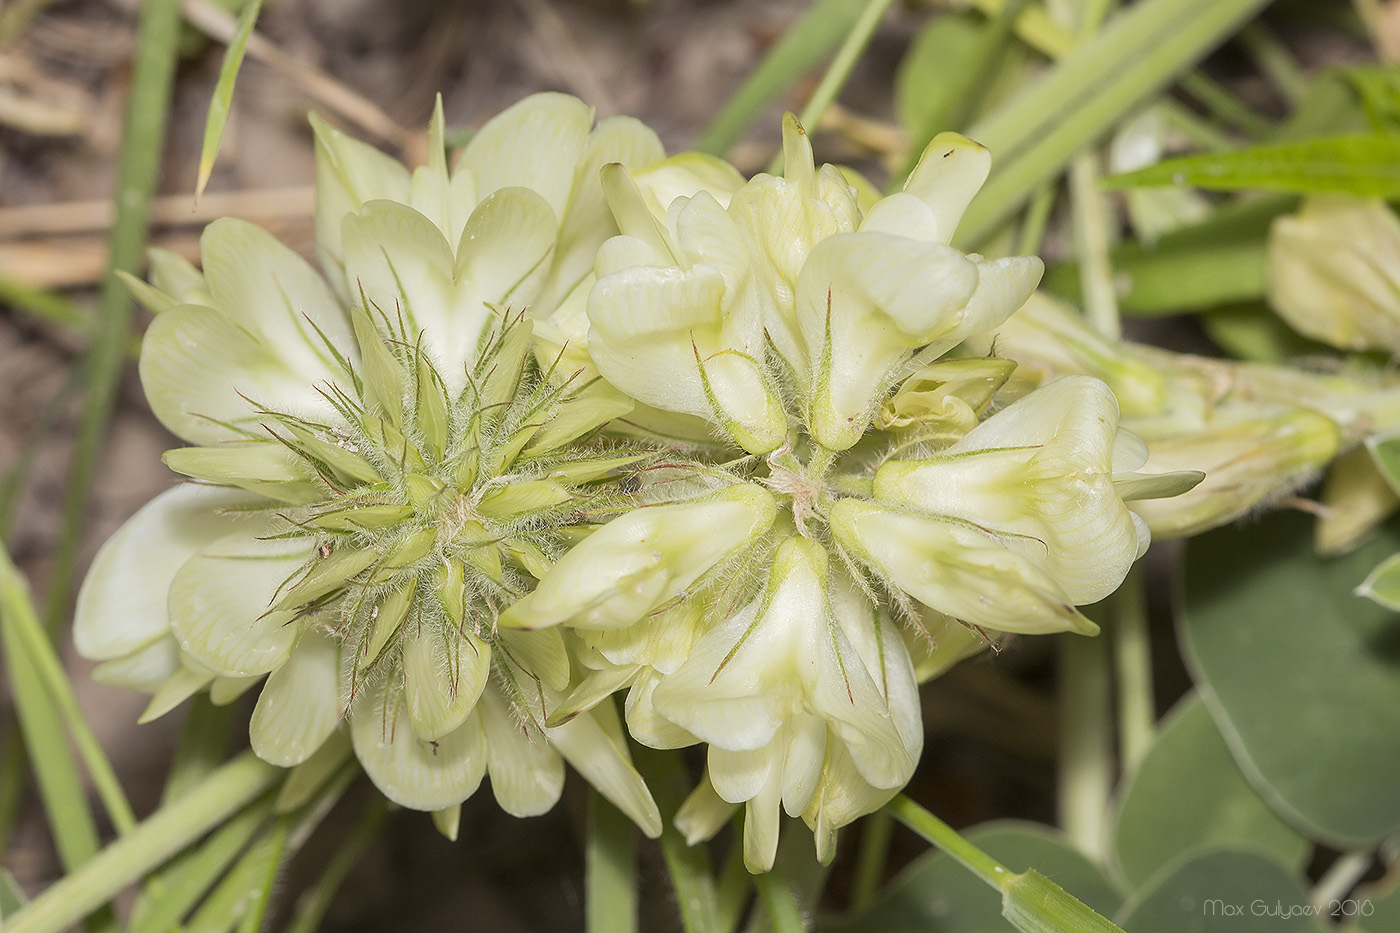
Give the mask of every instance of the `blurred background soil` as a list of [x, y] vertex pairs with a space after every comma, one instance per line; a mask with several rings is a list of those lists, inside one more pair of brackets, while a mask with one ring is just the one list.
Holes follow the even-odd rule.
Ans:
[[[237, 89], [231, 120], [211, 187], [197, 208], [191, 195], [208, 104], [224, 48], [187, 26], [154, 220], [154, 242], [197, 259], [198, 231], [212, 217], [232, 213], [265, 226], [304, 253], [310, 253], [313, 161], [308, 109], [410, 161], [420, 161], [434, 93], [442, 91], [449, 127], [471, 129], [529, 92], [559, 89], [585, 98], [602, 115], [632, 113], [656, 128], [670, 151], [686, 148], [807, 3], [792, 0], [269, 0]], [[136, 0], [10, 1], [0, 10], [0, 279], [68, 292], [84, 310], [94, 309], [133, 46]], [[581, 927], [583, 794], [572, 779], [562, 804], [547, 816], [524, 822], [504, 816], [484, 790], [464, 807], [459, 842], [447, 843], [423, 814], [396, 813], [343, 888], [323, 927], [328, 930], [569, 930]], [[957, 826], [1005, 815], [1052, 821], [1054, 726], [1047, 643], [1016, 645], [993, 661], [968, 664], [924, 690], [927, 751], [911, 793]], [[16, 464], [50, 412], [58, 419], [39, 445], [8, 536], [12, 555], [43, 595], [61, 518], [78, 401], [65, 388], [85, 346], [81, 329], [39, 320], [0, 301], [0, 476]], [[133, 365], [127, 371], [89, 503], [82, 561], [134, 510], [176, 480], [160, 463], [161, 451], [178, 443], [149, 414]], [[76, 688], [140, 815], [156, 803], [183, 712], [145, 726], [134, 725], [147, 698], [88, 682], [86, 663], [69, 658]], [[877, 123], [858, 134], [869, 141], [888, 131], [892, 71], [923, 16], [899, 8], [883, 27], [842, 101]], [[5, 864], [31, 895], [60, 873], [37, 799], [31, 792]], [[284, 910], [340, 844], [368, 789], [359, 785], [296, 860], [279, 888]], [[765, 165], [777, 145], [780, 110], [800, 107], [810, 83], [764, 116], [730, 157], [748, 174]], [[643, 848], [644, 930], [673, 928], [675, 913], [658, 850]], [[879, 166], [847, 133], [816, 135], [819, 158]], [[897, 832], [896, 862], [924, 848]], [[214, 0], [195, 0], [186, 12], [208, 18]]]

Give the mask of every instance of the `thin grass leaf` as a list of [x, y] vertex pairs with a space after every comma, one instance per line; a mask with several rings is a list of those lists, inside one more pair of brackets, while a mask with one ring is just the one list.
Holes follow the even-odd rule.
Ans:
[[337, 848], [336, 853], [313, 885], [304, 892], [297, 905], [295, 916], [286, 933], [315, 933], [331, 904], [338, 889], [350, 871], [360, 859], [375, 836], [387, 812], [386, 801], [378, 795], [374, 796], [362, 814], [352, 834]]
[[110, 422], [131, 331], [132, 303], [124, 285], [113, 273], [118, 270], [136, 273], [141, 263], [149, 226], [148, 214], [163, 145], [179, 39], [179, 0], [147, 0], [141, 7], [131, 91], [127, 106], [115, 191], [116, 214], [109, 238], [108, 273], [104, 279], [93, 343], [83, 364], [88, 393], [77, 434], [76, 448], [65, 501], [64, 519], [51, 575], [45, 617], [50, 633], [58, 631], [68, 613], [78, 547], [87, 509], [88, 493], [100, 448]]
[[1400, 137], [1389, 135], [1347, 135], [1274, 145], [1258, 146], [1234, 152], [1199, 155], [1168, 160], [1146, 168], [1104, 179], [1103, 185], [1112, 189], [1177, 184], [1217, 190], [1251, 189], [1295, 193], [1337, 193], [1365, 197], [1400, 197]]
[[93, 316], [68, 298], [58, 293], [37, 288], [0, 274], [0, 302], [24, 312], [37, 319], [53, 323], [80, 334], [87, 334], [92, 330]]
[[45, 685], [30, 642], [23, 635], [24, 628], [39, 625], [26, 585], [6, 553], [0, 550], [0, 641], [4, 647], [9, 681], [24, 741], [61, 862], [70, 872], [89, 860], [98, 852], [98, 837], [95, 822], [88, 806], [77, 764], [68, 744], [59, 709]]
[[262, 6], [262, 0], [250, 0], [242, 10], [236, 31], [226, 50], [219, 78], [209, 105], [195, 191], [196, 200], [202, 195], [211, 176], [229, 115], [236, 81], [251, 36]]
[[681, 763], [674, 755], [640, 747], [635, 754], [637, 766], [652, 791], [663, 817], [663, 832], [660, 840], [664, 859], [674, 890], [683, 930], [687, 933], [718, 933], [726, 929], [720, 918], [714, 878], [705, 846], [689, 846], [674, 825], [673, 818], [683, 798], [688, 780]]
[[993, 173], [964, 216], [955, 242], [978, 245], [1001, 225], [1047, 180], [1058, 175], [1078, 151], [1106, 134], [1119, 121], [1188, 70], [1269, 0], [1143, 0], [1116, 14], [1098, 34], [1084, 42], [1026, 91], [969, 130], [968, 135], [990, 148], [994, 156]]
[[232, 929], [245, 930], [250, 920], [261, 923], [276, 875], [286, 850], [292, 819], [285, 815], [275, 821], [242, 856], [190, 919], [185, 928], [186, 933], [226, 933]]
[[586, 897], [585, 929], [591, 933], [634, 933], [638, 928], [637, 856], [637, 829], [630, 819], [595, 791], [590, 791], [585, 883]]
[[25, 902], [25, 898], [14, 877], [8, 870], [0, 869], [0, 920], [11, 915], [20, 909]]
[[[126, 832], [135, 825], [135, 817], [111, 765], [78, 703], [66, 673], [45, 634], [26, 593], [21, 589], [20, 595], [26, 599], [22, 605], [10, 604], [7, 595], [7, 624], [23, 643], [30, 663], [78, 749], [96, 790], [118, 832]], [[7, 581], [21, 579], [6, 554], [0, 554], [0, 574]]]
[[198, 693], [188, 704], [188, 713], [162, 793], [162, 804], [171, 803], [180, 798], [205, 779], [226, 760], [226, 752], [232, 730], [235, 709], [233, 705], [215, 706], [205, 693]]
[[763, 109], [821, 61], [842, 43], [867, 6], [865, 0], [818, 0], [815, 4], [788, 30], [705, 130], [694, 148], [700, 151], [723, 156], [742, 137], [746, 129]]
[[223, 823], [228, 817], [269, 789], [285, 773], [246, 752], [216, 771], [197, 788], [172, 805], [163, 806], [130, 832], [116, 840], [85, 864], [63, 877], [8, 920], [7, 933], [57, 933], [83, 918], [120, 891], [170, 859], [196, 839]]
[[272, 795], [266, 795], [255, 803], [227, 820], [197, 849], [184, 855], [167, 870], [161, 873], [161, 896], [145, 895], [135, 909], [126, 933], [164, 933], [177, 928], [180, 921], [226, 872], [263, 826], [272, 809]]

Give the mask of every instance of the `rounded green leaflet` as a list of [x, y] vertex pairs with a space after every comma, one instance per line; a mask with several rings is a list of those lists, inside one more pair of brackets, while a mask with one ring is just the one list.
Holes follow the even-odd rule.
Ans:
[[1343, 918], [1342, 933], [1386, 933], [1400, 928], [1400, 878], [1392, 868], [1390, 874], [1379, 881], [1359, 888], [1346, 897], [1338, 898], [1323, 905], [1330, 916]]
[[1307, 841], [1274, 813], [1245, 780], [1198, 694], [1186, 696], [1163, 722], [1152, 748], [1121, 789], [1112, 840], [1120, 874], [1130, 890], [1140, 889], [1152, 875], [1179, 856], [1205, 847], [1236, 846], [1259, 852], [1291, 870], [1301, 869], [1309, 849]]
[[1310, 519], [1294, 514], [1277, 514], [1245, 529], [1221, 529], [1192, 540], [1186, 550], [1179, 634], [1183, 652], [1208, 709], [1249, 780], [1280, 814], [1310, 836], [1343, 848], [1371, 844], [1400, 827], [1400, 616], [1352, 593], [1380, 559], [1400, 550], [1400, 527], [1390, 526], [1377, 540], [1342, 559], [1323, 561], [1312, 555]]
[[[906, 868], [868, 909], [857, 915], [826, 921], [819, 926], [822, 933], [1006, 933], [1011, 927], [1002, 914], [1002, 896], [966, 868], [941, 852], [931, 851]], [[965, 832], [966, 838], [1014, 872], [1035, 868], [1105, 917], [1111, 915], [1122, 901], [1100, 868], [1072, 846], [1062, 834], [1044, 825], [1021, 821], [995, 821]]]
[[1306, 890], [1296, 878], [1268, 858], [1252, 852], [1218, 848], [1170, 864], [1114, 918], [1120, 927], [1132, 933], [1319, 933], [1326, 928], [1316, 918]]

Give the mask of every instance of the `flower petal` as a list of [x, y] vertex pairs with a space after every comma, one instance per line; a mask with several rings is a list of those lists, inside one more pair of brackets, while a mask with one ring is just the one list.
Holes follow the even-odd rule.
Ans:
[[458, 170], [469, 169], [475, 178], [478, 195], [484, 197], [502, 188], [519, 186], [534, 189], [546, 199], [556, 217], [564, 215], [576, 168], [585, 149], [593, 119], [593, 110], [577, 98], [557, 93], [539, 93], [528, 97], [487, 121], [473, 137], [461, 157]]
[[366, 773], [385, 796], [399, 805], [418, 810], [436, 811], [461, 803], [475, 792], [485, 772], [487, 761], [485, 737], [479, 717], [470, 717], [460, 728], [431, 743], [420, 739], [414, 734], [403, 699], [387, 689], [388, 683], [381, 682], [366, 690], [356, 703], [351, 713], [351, 734], [356, 754]]
[[506, 812], [519, 817], [534, 816], [548, 811], [559, 800], [564, 780], [564, 762], [538, 731], [521, 727], [506, 701], [492, 686], [483, 693], [478, 709], [486, 740], [487, 767], [495, 799]]
[[326, 740], [339, 724], [342, 707], [339, 685], [339, 646], [335, 640], [314, 630], [308, 630], [300, 638], [285, 663], [270, 675], [259, 697], [249, 724], [249, 734], [253, 750], [263, 761], [282, 767], [290, 767], [306, 761]]
[[610, 702], [606, 701], [563, 725], [547, 729], [550, 740], [567, 761], [599, 792], [633, 820], [650, 839], [661, 835], [662, 824], [658, 808], [645, 783], [632, 764], [615, 709]]
[[274, 670], [285, 661], [297, 637], [298, 626], [291, 624], [296, 615], [290, 611], [268, 611], [275, 594], [287, 579], [298, 571], [312, 552], [305, 540], [263, 540], [248, 532], [234, 532], [204, 547], [180, 567], [169, 588], [169, 611], [172, 631], [183, 650], [198, 662], [221, 676], [252, 676]]
[[421, 624], [413, 636], [401, 640], [401, 658], [404, 680], [404, 696], [410, 722], [417, 736], [426, 741], [436, 740], [459, 727], [471, 713], [483, 691], [490, 668], [491, 647], [470, 632], [462, 633], [450, 628]]
[[80, 655], [91, 660], [108, 660], [125, 656], [169, 635], [168, 593], [179, 568], [202, 548], [241, 527], [252, 528], [266, 520], [231, 511], [248, 505], [254, 498], [240, 491], [183, 483], [158, 495], [128, 520], [99, 550], [78, 594], [73, 627], [74, 646]]
[[459, 282], [469, 283], [481, 300], [503, 307], [535, 307], [535, 300], [546, 276], [556, 240], [557, 222], [548, 204], [535, 192], [525, 188], [506, 188], [495, 192], [483, 200], [471, 214], [462, 232], [457, 248], [455, 275]]

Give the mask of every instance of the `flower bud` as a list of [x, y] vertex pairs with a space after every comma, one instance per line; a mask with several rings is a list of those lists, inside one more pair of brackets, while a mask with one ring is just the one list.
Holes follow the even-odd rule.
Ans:
[[1193, 489], [1177, 497], [1132, 502], [1131, 508], [1146, 521], [1154, 535], [1165, 538], [1186, 537], [1231, 521], [1303, 484], [1336, 455], [1342, 438], [1333, 420], [1307, 409], [1279, 410], [1241, 404], [1220, 409], [1211, 425], [1198, 430], [1157, 437], [1145, 436], [1150, 453], [1145, 473], [1188, 469], [1205, 471], [1205, 480]]
[[1400, 353], [1400, 221], [1384, 201], [1340, 196], [1309, 197], [1296, 214], [1278, 218], [1271, 227], [1269, 240], [1268, 297], [1275, 310], [1300, 333], [1347, 350], [1381, 349]]

